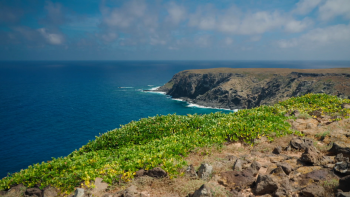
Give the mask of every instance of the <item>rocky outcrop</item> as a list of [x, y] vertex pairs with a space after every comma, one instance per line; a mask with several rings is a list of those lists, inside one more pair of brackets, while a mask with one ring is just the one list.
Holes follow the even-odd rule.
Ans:
[[[205, 106], [232, 109], [239, 109], [252, 108], [263, 104], [268, 105], [287, 99], [291, 97], [304, 95], [308, 93], [323, 93], [335, 95], [346, 98], [350, 98], [350, 69], [346, 68], [342, 69], [315, 69], [311, 70], [281, 69], [268, 69], [264, 68], [248, 69], [219, 68], [215, 69], [193, 70], [182, 71], [174, 75], [172, 79], [166, 84], [156, 91], [163, 91], [174, 98], [179, 98], [192, 103]], [[348, 105], [343, 106], [348, 108]]]

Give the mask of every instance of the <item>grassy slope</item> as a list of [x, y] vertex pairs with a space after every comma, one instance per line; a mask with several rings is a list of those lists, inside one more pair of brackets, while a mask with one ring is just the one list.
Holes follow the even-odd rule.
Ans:
[[69, 193], [82, 183], [89, 187], [94, 187], [91, 183], [96, 177], [100, 177], [110, 184], [116, 181], [130, 181], [136, 171], [142, 168], [147, 170], [156, 166], [160, 166], [170, 174], [170, 178], [178, 175], [178, 169], [186, 164], [183, 159], [195, 148], [221, 144], [226, 141], [243, 141], [247, 143], [253, 143], [254, 139], [265, 136], [272, 140], [277, 137], [293, 133], [289, 124], [284, 121], [289, 118], [283, 115], [288, 111], [297, 109], [306, 114], [317, 109], [328, 115], [343, 115], [350, 114], [350, 110], [341, 108], [341, 103], [350, 103], [350, 99], [342, 99], [332, 96], [321, 94], [309, 94], [304, 96], [290, 99], [273, 106], [261, 106], [253, 109], [241, 110], [236, 113], [226, 114], [219, 113], [204, 115], [192, 115], [184, 116], [172, 115], [151, 117], [131, 122], [118, 129], [107, 132], [64, 158], [55, 158], [51, 161], [32, 165], [26, 169], [3, 178], [0, 182], [0, 190], [7, 189], [12, 186], [21, 183], [31, 188], [38, 183], [42, 188], [48, 185], [54, 186]]

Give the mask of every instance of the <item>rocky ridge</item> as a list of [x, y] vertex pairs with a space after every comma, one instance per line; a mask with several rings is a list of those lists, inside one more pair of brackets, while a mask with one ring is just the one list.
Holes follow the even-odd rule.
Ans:
[[192, 103], [204, 106], [210, 107], [232, 109], [243, 109], [256, 107], [262, 105], [270, 105], [287, 99], [291, 97], [300, 96], [309, 93], [324, 93], [334, 95], [345, 98], [350, 98], [350, 68], [332, 69], [292, 69], [270, 68], [241, 69], [227, 68], [217, 68], [216, 69], [188, 70], [175, 74], [171, 80], [156, 91], [164, 91], [173, 98], [177, 98]]

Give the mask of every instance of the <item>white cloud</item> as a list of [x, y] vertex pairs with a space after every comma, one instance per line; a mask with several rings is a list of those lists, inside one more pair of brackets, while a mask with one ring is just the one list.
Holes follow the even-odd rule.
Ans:
[[231, 45], [233, 43], [233, 39], [229, 37], [226, 37], [224, 41], [225, 44], [227, 45]]
[[168, 20], [175, 24], [177, 24], [182, 21], [186, 19], [186, 14], [187, 16], [186, 9], [186, 8], [182, 6], [180, 6], [172, 2], [169, 6], [167, 10], [169, 15]]
[[323, 5], [319, 7], [319, 12], [321, 20], [328, 20], [333, 18], [337, 16], [343, 16], [348, 19], [350, 19], [350, 0], [327, 0]]
[[272, 12], [262, 11], [244, 14], [244, 16], [237, 8], [233, 7], [226, 10], [218, 10], [212, 7], [199, 7], [194, 14], [190, 14], [188, 25], [191, 27], [195, 27], [201, 30], [211, 30], [218, 31], [224, 33], [236, 34], [243, 35], [251, 35], [262, 34], [266, 32], [275, 30], [284, 27], [287, 32], [294, 33], [300, 32], [304, 30], [312, 24], [312, 21], [309, 19], [305, 19], [301, 21], [296, 20], [290, 17], [289, 15], [281, 13], [277, 11]]
[[118, 38], [118, 34], [114, 32], [107, 32], [109, 33], [102, 34], [101, 37], [105, 42], [111, 42]]
[[289, 40], [281, 40], [276, 43], [282, 48], [287, 48], [301, 46], [306, 46], [310, 47], [311, 46], [316, 47], [314, 46], [329, 45], [350, 44], [350, 25], [336, 25], [324, 28], [319, 28], [312, 30], [298, 38], [296, 38]]
[[47, 33], [45, 28], [42, 28], [38, 29], [38, 32], [45, 38], [47, 42], [54, 45], [58, 45], [62, 44], [64, 40], [62, 35], [58, 34], [51, 33]]
[[237, 31], [238, 33], [243, 34], [249, 35], [250, 34], [261, 34], [273, 29], [277, 28], [283, 25], [285, 21], [285, 19], [278, 12], [270, 13], [264, 11], [260, 11], [253, 14], [249, 15], [243, 19], [240, 26]]
[[296, 8], [291, 12], [294, 13], [300, 14], [302, 15], [307, 14], [313, 10], [315, 8], [323, 1], [321, 0], [301, 0], [296, 4]]
[[288, 21], [287, 22], [285, 25], [285, 30], [288, 32], [292, 33], [296, 33], [301, 32], [312, 25], [314, 23], [311, 20], [306, 18], [307, 19], [301, 20], [303, 21], [298, 21], [293, 19]]

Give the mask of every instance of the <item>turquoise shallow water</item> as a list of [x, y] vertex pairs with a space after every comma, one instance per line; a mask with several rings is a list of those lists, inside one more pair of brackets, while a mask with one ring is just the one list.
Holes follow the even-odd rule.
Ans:
[[349, 67], [350, 62], [301, 62], [233, 61], [151, 61], [79, 62], [44, 62], [0, 62], [0, 157], [0, 178], [24, 168], [31, 164], [49, 160], [53, 157], [65, 156], [85, 144], [99, 134], [118, 127], [131, 121], [150, 116], [171, 114], [175, 113], [181, 115], [198, 113], [202, 114], [221, 111], [225, 114], [231, 111], [190, 107], [184, 102], [172, 100], [166, 96], [161, 94], [141, 92], [142, 89], [148, 89], [165, 84], [177, 72], [188, 69], [198, 69], [218, 67], [283, 68], [316, 68]]

